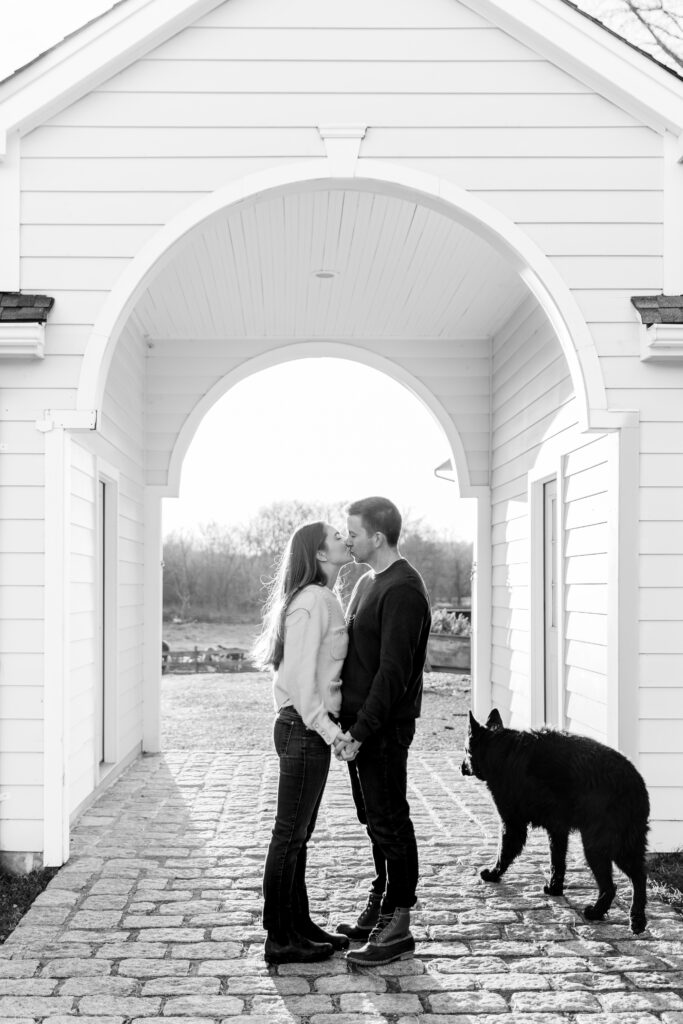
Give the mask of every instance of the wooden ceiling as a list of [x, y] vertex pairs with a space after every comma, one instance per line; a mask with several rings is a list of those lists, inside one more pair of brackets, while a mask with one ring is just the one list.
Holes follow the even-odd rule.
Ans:
[[[227, 211], [195, 229], [174, 254], [173, 260], [158, 274], [137, 304], [132, 319], [140, 334], [154, 340], [262, 338], [322, 339], [413, 338], [456, 339], [488, 338], [498, 330], [527, 293], [517, 275], [491, 247], [466, 228], [432, 210], [402, 198], [340, 187], [267, 197]], [[320, 270], [334, 272], [335, 276], [323, 280], [315, 275]]]

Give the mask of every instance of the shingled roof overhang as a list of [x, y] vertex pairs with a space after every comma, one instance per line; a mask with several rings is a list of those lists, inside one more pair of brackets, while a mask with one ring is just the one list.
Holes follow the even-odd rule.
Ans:
[[683, 295], [632, 296], [631, 301], [641, 318], [640, 337], [640, 357], [643, 362], [664, 363], [680, 362], [683, 358]]
[[[168, 39], [222, 4], [225, 0], [123, 0], [0, 84], [0, 159], [5, 150], [8, 133], [26, 134]], [[648, 126], [680, 137], [683, 133], [683, 79], [579, 10], [568, 0], [515, 0], [514, 6], [507, 0], [458, 0], [463, 4], [580, 80]]]
[[54, 303], [54, 298], [43, 295], [28, 295], [17, 292], [0, 292], [0, 323], [22, 323], [29, 322], [45, 324]]
[[671, 296], [662, 294], [653, 296], [632, 296], [631, 301], [641, 317], [642, 323], [647, 326], [654, 324], [683, 324], [683, 295], [677, 295]]

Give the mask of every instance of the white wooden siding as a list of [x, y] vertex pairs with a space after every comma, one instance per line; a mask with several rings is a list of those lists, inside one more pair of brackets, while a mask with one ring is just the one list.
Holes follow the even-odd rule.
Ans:
[[683, 705], [681, 683], [683, 676], [683, 545], [681, 535], [683, 503], [683, 389], [680, 385], [680, 372], [667, 367], [664, 373], [649, 377], [649, 387], [638, 396], [641, 408], [639, 535], [640, 567], [639, 609], [640, 623], [639, 648], [639, 734], [641, 757], [640, 765], [649, 785], [652, 802], [652, 841], [656, 849], [671, 849], [681, 846], [681, 810], [683, 806]]
[[541, 311], [530, 300], [523, 304], [493, 343], [491, 482], [492, 486], [493, 642], [492, 703], [502, 709], [505, 719], [515, 725], [528, 725], [535, 696], [530, 692], [531, 664], [530, 594], [532, 555], [530, 548], [529, 476], [546, 460], [546, 451], [551, 451], [564, 498], [561, 536], [563, 566], [561, 571], [564, 649], [561, 658], [564, 693], [563, 719], [568, 729], [606, 739], [606, 716], [608, 548], [607, 509], [606, 439], [579, 436], [571, 382], [556, 339]]
[[611, 504], [608, 442], [604, 436], [586, 440], [583, 446], [568, 454], [564, 461], [563, 557], [565, 584], [565, 722], [568, 729], [605, 742], [607, 738], [607, 676], [608, 668], [607, 631], [608, 591], [617, 581], [608, 581], [608, 553], [611, 543], [616, 543], [617, 531], [609, 519]]
[[97, 637], [97, 606], [96, 589], [98, 585], [99, 569], [97, 562], [97, 493], [94, 456], [75, 440], [71, 445], [72, 459], [70, 483], [71, 535], [71, 562], [72, 578], [70, 583], [71, 603], [69, 619], [69, 688], [68, 692], [69, 708], [68, 768], [69, 788], [69, 810], [73, 812], [93, 789], [95, 753], [94, 743], [95, 689], [99, 675]]
[[[118, 572], [116, 656], [117, 668], [115, 708], [117, 716], [116, 731], [118, 760], [123, 759], [142, 744], [143, 596], [143, 533], [145, 348], [130, 331], [126, 331], [117, 347], [111, 370], [111, 379], [103, 409], [103, 436], [107, 442], [106, 461], [119, 469], [118, 491]], [[130, 609], [136, 610], [131, 619]]]
[[[21, 375], [15, 374], [3, 394], [4, 421], [0, 423], [0, 441], [8, 447], [0, 455], [0, 787], [8, 798], [0, 804], [0, 849], [17, 852], [40, 850], [42, 843], [42, 802], [43, 796], [42, 751], [44, 643], [44, 537], [43, 436], [37, 431], [21, 401], [26, 392], [19, 383], [16, 389], [11, 388]], [[7, 378], [3, 369], [3, 385]]]
[[492, 704], [500, 709], [507, 724], [519, 727], [529, 725], [531, 703], [530, 682], [530, 539], [528, 493], [528, 474], [532, 471], [544, 443], [556, 442], [558, 437], [572, 432], [576, 421], [571, 382], [555, 336], [543, 314], [531, 300], [527, 300], [493, 341], [492, 388], [492, 450], [491, 454], [492, 530], [493, 635], [492, 658]]

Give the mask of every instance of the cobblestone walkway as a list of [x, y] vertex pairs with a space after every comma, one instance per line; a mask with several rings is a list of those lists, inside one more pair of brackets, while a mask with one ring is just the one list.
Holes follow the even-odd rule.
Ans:
[[[649, 905], [650, 929], [635, 939], [627, 928], [626, 902], [617, 902], [606, 923], [587, 924], [579, 912], [592, 893], [592, 882], [573, 845], [566, 898], [548, 898], [541, 893], [547, 852], [544, 834], [534, 837], [506, 883], [494, 887], [478, 880], [478, 867], [490, 862], [496, 846], [497, 821], [484, 786], [459, 774], [459, 756], [411, 754], [411, 802], [421, 853], [420, 906], [413, 919], [418, 948], [414, 959], [375, 969], [351, 969], [340, 954], [322, 965], [266, 967], [262, 958], [260, 873], [274, 813], [275, 756], [183, 751], [141, 759], [83, 816], [74, 833], [72, 856], [0, 951], [0, 1018], [5, 1024], [46, 1020], [51, 1024], [122, 1024], [129, 1021], [171, 1024], [308, 1021], [312, 1024], [378, 1024], [382, 1022], [449, 1024], [522, 1022], [526, 1024], [683, 1024], [683, 928], [681, 919], [662, 903]], [[345, 768], [334, 763], [309, 862], [311, 902], [320, 923], [348, 920], [365, 898], [370, 854], [365, 836], [353, 815]]]

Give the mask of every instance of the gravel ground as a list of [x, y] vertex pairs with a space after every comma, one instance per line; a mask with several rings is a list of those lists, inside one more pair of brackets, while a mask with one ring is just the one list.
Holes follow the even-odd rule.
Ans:
[[[162, 749], [228, 750], [234, 749], [271, 751], [272, 745], [273, 708], [270, 679], [266, 673], [166, 675], [162, 677]], [[470, 677], [444, 673], [427, 673], [425, 679], [422, 714], [412, 749], [418, 751], [460, 752], [463, 744], [470, 693]]]

